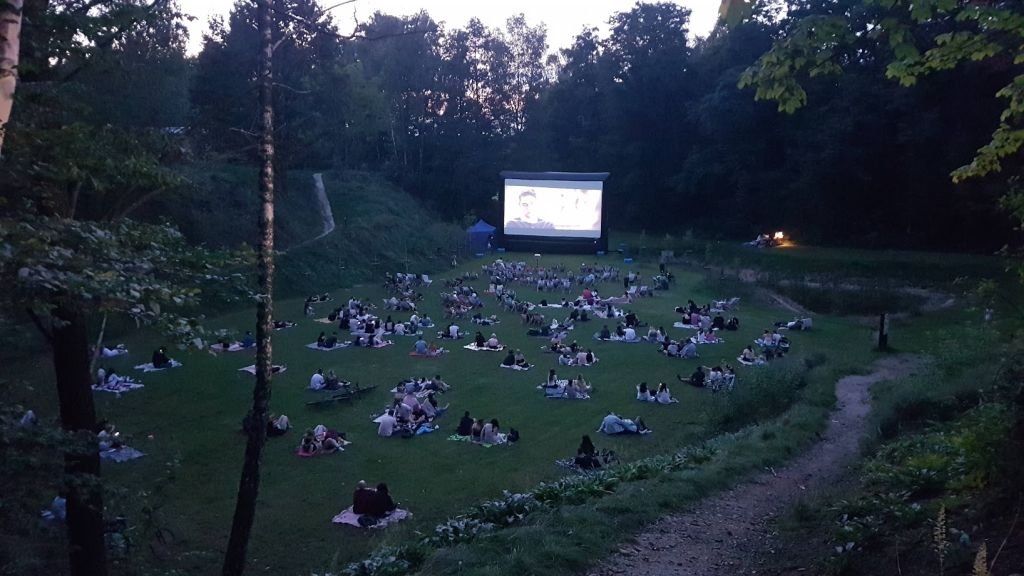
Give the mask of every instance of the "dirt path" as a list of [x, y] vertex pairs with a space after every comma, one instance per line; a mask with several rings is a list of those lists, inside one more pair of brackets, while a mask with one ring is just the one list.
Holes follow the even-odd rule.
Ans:
[[874, 365], [872, 373], [864, 376], [847, 376], [836, 382], [837, 408], [821, 441], [804, 454], [778, 470], [764, 472], [751, 481], [702, 502], [686, 514], [665, 517], [652, 525], [599, 566], [589, 572], [590, 576], [602, 576], [623, 574], [709, 576], [716, 575], [763, 574], [763, 560], [775, 552], [773, 521], [801, 499], [832, 484], [842, 476], [847, 465], [856, 455], [870, 409], [870, 387], [877, 382], [912, 374], [923, 366], [924, 359], [911, 356], [898, 356], [881, 360]]
[[291, 250], [306, 246], [323, 238], [335, 230], [336, 224], [331, 205], [326, 193], [321, 173], [317, 173], [313, 175], [315, 190], [318, 206], [318, 211], [321, 217], [322, 230], [320, 234], [313, 238], [301, 242], [281, 251], [282, 254], [286, 253]]

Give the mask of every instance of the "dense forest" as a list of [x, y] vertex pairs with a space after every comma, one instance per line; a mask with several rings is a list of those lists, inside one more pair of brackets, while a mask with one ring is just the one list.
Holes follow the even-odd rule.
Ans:
[[[747, 238], [768, 228], [785, 227], [806, 243], [990, 251], [1006, 243], [1011, 226], [997, 205], [1010, 180], [1007, 171], [984, 180], [953, 184], [948, 176], [986, 142], [999, 119], [996, 92], [1010, 80], [1010, 63], [992, 60], [935, 75], [909, 89], [885, 80], [885, 62], [873, 40], [849, 52], [843, 76], [820, 76], [807, 83], [808, 105], [790, 116], [737, 86], [741, 74], [800, 18], [839, 11], [869, 17], [861, 0], [759, 0], [753, 17], [695, 40], [688, 32], [689, 10], [672, 3], [637, 4], [628, 11], [609, 15], [610, 33], [583, 29], [570, 47], [552, 52], [543, 24], [532, 25], [522, 16], [511, 18], [502, 30], [474, 21], [459, 29], [434, 21], [426, 11], [406, 18], [378, 13], [345, 36], [314, 0], [277, 0], [275, 42], [278, 175], [294, 170], [356, 170], [382, 174], [454, 223], [476, 216], [497, 219], [498, 170], [610, 171], [606, 210], [611, 228], [721, 238]], [[188, 165], [254, 165], [257, 157], [256, 12], [251, 2], [238, 2], [225, 21], [214, 21], [198, 55], [187, 56], [184, 20], [173, 2], [124, 2], [104, 13], [74, 0], [25, 1], [20, 84], [1, 168], [6, 211], [26, 201], [46, 211], [96, 219], [128, 215], [188, 222], [188, 203], [166, 202], [191, 183], [180, 176]]]

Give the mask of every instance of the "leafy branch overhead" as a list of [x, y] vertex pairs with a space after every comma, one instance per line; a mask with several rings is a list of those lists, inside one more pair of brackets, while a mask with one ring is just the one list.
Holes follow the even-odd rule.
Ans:
[[177, 229], [168, 225], [155, 225], [123, 220], [102, 223], [49, 217], [28, 217], [23, 215], [18, 219], [0, 219], [0, 278], [10, 289], [5, 291], [6, 303], [46, 317], [56, 305], [89, 312], [125, 313], [140, 323], [151, 324], [161, 321], [184, 342], [194, 338], [195, 323], [177, 315], [178, 311], [198, 304], [202, 296], [216, 292], [219, 299], [229, 299], [252, 293], [247, 277], [237, 270], [252, 260], [251, 252], [217, 252], [190, 245]]
[[860, 0], [830, 14], [808, 16], [796, 21], [782, 38], [740, 77], [739, 87], [756, 87], [756, 99], [777, 101], [780, 111], [791, 113], [806, 105], [808, 96], [802, 82], [808, 77], [837, 74], [867, 58], [879, 48], [885, 53], [888, 60], [886, 75], [904, 86], [913, 86], [922, 77], [953, 69], [963, 64], [985, 62], [993, 68], [1008, 68], [1017, 75], [996, 94], [1007, 103], [989, 143], [979, 149], [971, 163], [956, 169], [951, 176], [957, 182], [1002, 171], [1004, 160], [1018, 153], [1024, 143], [1024, 33], [1024, 6], [1020, 2], [977, 0], [964, 2], [955, 0]]

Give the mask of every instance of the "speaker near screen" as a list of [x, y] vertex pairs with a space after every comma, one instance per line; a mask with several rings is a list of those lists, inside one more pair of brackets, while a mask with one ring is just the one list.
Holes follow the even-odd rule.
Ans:
[[502, 245], [509, 249], [520, 250], [578, 252], [607, 251], [607, 236], [603, 215], [604, 182], [609, 173], [571, 173], [553, 172], [533, 173], [505, 171], [501, 173], [504, 179], [502, 198], [503, 212]]

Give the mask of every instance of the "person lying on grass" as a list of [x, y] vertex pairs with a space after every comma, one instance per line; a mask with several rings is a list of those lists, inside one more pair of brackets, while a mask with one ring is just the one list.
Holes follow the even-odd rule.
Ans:
[[613, 412], [610, 412], [602, 421], [600, 426], [597, 431], [610, 435], [625, 434], [645, 434], [651, 432], [639, 416], [635, 420], [623, 419]]

